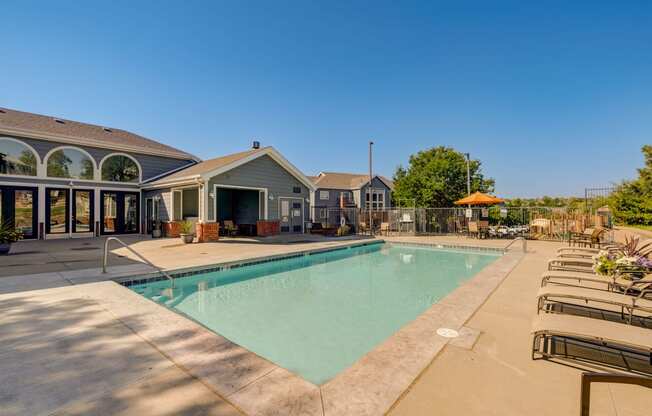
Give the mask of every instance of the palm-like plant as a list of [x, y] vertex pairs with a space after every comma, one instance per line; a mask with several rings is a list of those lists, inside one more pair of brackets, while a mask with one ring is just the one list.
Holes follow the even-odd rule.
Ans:
[[626, 236], [624, 245], [619, 248], [618, 252], [624, 257], [643, 257], [648, 258], [652, 252], [652, 242], [649, 242], [640, 246], [639, 247], [640, 237], [633, 236], [630, 238]]

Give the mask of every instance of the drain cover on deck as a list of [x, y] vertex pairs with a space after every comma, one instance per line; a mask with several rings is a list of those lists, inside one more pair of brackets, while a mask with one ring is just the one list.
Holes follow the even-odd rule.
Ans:
[[448, 328], [438, 328], [436, 332], [439, 335], [446, 338], [455, 338], [459, 336], [459, 334], [456, 330]]

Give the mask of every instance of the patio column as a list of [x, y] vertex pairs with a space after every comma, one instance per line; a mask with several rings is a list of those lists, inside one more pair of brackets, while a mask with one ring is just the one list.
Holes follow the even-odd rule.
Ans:
[[217, 241], [219, 238], [219, 228], [217, 222], [213, 221], [209, 221], [208, 210], [208, 205], [210, 200], [209, 195], [209, 187], [206, 181], [199, 184], [198, 197], [198, 212], [199, 220], [196, 226], [196, 233], [198, 242], [204, 242]]

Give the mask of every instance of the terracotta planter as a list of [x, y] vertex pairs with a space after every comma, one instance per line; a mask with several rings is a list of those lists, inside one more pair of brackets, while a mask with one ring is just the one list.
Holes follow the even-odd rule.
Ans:
[[11, 244], [12, 243], [0, 243], [0, 255], [8, 255], [10, 250]]
[[181, 233], [180, 236], [181, 241], [186, 244], [192, 243], [194, 238], [194, 235], [192, 234], [185, 234]]

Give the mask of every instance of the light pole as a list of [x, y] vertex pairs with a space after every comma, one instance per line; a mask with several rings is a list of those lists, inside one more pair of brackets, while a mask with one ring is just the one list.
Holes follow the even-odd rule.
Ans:
[[[369, 226], [370, 232], [373, 236], [373, 220], [372, 211], [373, 203], [372, 205], [373, 199], [373, 189], [372, 182], [373, 178], [372, 173], [372, 147], [375, 143], [373, 141], [369, 141], [369, 184], [368, 188], [369, 198]], [[366, 201], [366, 194], [365, 196], [365, 203]]]
[[[467, 164], [467, 196], [470, 196], [471, 194], [470, 175], [470, 153], [465, 153]], [[471, 206], [469, 203], [468, 207], [470, 208]]]

